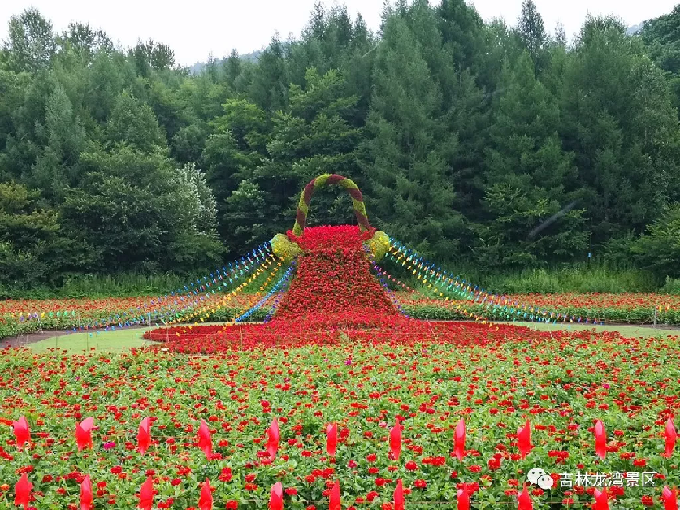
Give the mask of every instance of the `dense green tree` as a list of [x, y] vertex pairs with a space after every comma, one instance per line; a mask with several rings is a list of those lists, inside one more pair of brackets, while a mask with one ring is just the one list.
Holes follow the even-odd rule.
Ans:
[[50, 267], [47, 262], [50, 251], [54, 246], [59, 230], [58, 218], [54, 211], [42, 210], [37, 207], [38, 193], [29, 191], [25, 186], [11, 183], [0, 183], [0, 297], [6, 297], [8, 289], [19, 287], [30, 287], [48, 280]]
[[63, 199], [65, 188], [77, 183], [76, 165], [79, 160], [80, 153], [86, 141], [86, 135], [78, 117], [74, 114], [72, 105], [62, 86], [57, 83], [52, 93], [47, 100], [44, 124], [37, 124], [38, 140], [42, 148], [33, 168], [30, 181], [33, 186], [43, 190], [43, 196], [56, 203]]
[[662, 278], [668, 276], [672, 278], [680, 278], [680, 204], [675, 204], [664, 210], [661, 216], [653, 223], [649, 227], [645, 235], [632, 245], [632, 251], [643, 267], [648, 268]]
[[117, 99], [107, 123], [106, 133], [108, 140], [117, 143], [124, 143], [144, 152], [153, 152], [156, 148], [166, 146], [165, 137], [150, 106], [123, 92]]
[[674, 106], [680, 106], [680, 5], [676, 5], [672, 12], [652, 20], [645, 21], [639, 35], [645, 44], [650, 56], [660, 68], [669, 73], [669, 79], [673, 92]]
[[501, 80], [501, 93], [495, 97], [490, 134], [490, 145], [487, 151], [484, 208], [488, 215], [484, 224], [478, 227], [480, 245], [476, 250], [479, 262], [492, 267], [517, 267], [536, 266], [547, 260], [570, 261], [584, 256], [587, 237], [581, 210], [573, 207], [579, 203], [577, 194], [565, 192], [565, 185], [576, 178], [577, 171], [573, 163], [573, 155], [563, 152], [558, 134], [560, 120], [558, 99], [535, 78], [533, 60], [527, 51], [513, 66], [506, 62]]
[[249, 95], [256, 104], [266, 111], [281, 111], [285, 109], [288, 101], [288, 90], [289, 80], [284, 45], [277, 36], [272, 39], [271, 45], [260, 55], [257, 67], [253, 74], [253, 78], [248, 91]]
[[56, 43], [51, 22], [47, 20], [35, 9], [28, 9], [17, 16], [12, 16], [9, 22], [8, 39], [5, 43], [5, 48], [8, 53], [8, 60], [11, 70], [34, 72], [47, 69], [56, 50]]
[[536, 74], [542, 68], [544, 52], [543, 51], [548, 39], [543, 20], [534, 3], [533, 0], [523, 0], [522, 5], [522, 9], [517, 28], [517, 32], [522, 44], [531, 57], [534, 63]]
[[[449, 162], [457, 148], [456, 136], [448, 128], [442, 110], [442, 93], [423, 54], [423, 48], [402, 15], [387, 15], [383, 29], [382, 40], [377, 50], [374, 79], [374, 93], [367, 122], [369, 139], [364, 146], [365, 154], [364, 174], [371, 191], [370, 209], [373, 213], [377, 226], [393, 236], [415, 245], [424, 253], [451, 256], [459, 250], [457, 243], [463, 224], [462, 214], [454, 208], [456, 199], [452, 182]], [[430, 28], [436, 32], [436, 25]]]
[[171, 160], [159, 152], [148, 153], [126, 146], [121, 146], [107, 152], [96, 146], [81, 154], [81, 167], [84, 174], [82, 186], [69, 192], [61, 209], [65, 227], [97, 256], [96, 270], [107, 272], [130, 270], [174, 270], [189, 271], [198, 268], [212, 268], [221, 256], [222, 249], [211, 227], [204, 210], [214, 206], [199, 185], [201, 179], [191, 175], [193, 168], [180, 172]]
[[661, 73], [642, 53], [641, 47], [628, 37], [622, 24], [613, 18], [596, 18], [587, 20], [574, 51], [565, 68], [563, 94], [561, 138], [566, 149], [575, 153], [579, 175], [574, 184], [580, 188], [592, 227], [593, 241], [598, 245], [632, 230], [640, 234], [647, 224], [655, 220], [668, 199], [677, 170], [677, 115], [672, 106], [668, 86]]

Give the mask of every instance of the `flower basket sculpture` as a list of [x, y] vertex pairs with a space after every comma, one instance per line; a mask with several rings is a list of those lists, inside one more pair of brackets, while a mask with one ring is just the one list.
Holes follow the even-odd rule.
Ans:
[[302, 191], [298, 205], [295, 223], [292, 230], [285, 234], [277, 234], [271, 241], [272, 250], [277, 256], [289, 261], [299, 256], [303, 251], [299, 244], [299, 238], [304, 233], [312, 196], [316, 190], [328, 185], [335, 184], [346, 190], [350, 194], [360, 230], [364, 233], [363, 240], [376, 261], [381, 260], [389, 249], [389, 238], [384, 232], [376, 230], [370, 226], [366, 212], [366, 209], [361, 192], [356, 184], [352, 180], [338, 174], [322, 174], [309, 182]]

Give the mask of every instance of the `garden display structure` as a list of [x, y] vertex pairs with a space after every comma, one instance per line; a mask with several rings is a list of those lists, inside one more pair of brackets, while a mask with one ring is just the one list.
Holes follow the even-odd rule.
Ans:
[[[677, 338], [623, 338], [618, 332], [544, 331], [493, 322], [492, 317], [577, 322], [577, 318], [490, 294], [437, 268], [397, 241], [370, 226], [360, 192], [349, 179], [326, 174], [310, 182], [302, 193], [295, 226], [221, 271], [127, 313], [116, 324], [132, 324], [147, 312], [168, 325], [145, 333], [155, 344], [116, 355], [104, 352], [66, 355], [57, 348], [45, 353], [8, 349], [1, 351], [0, 402], [8, 403], [1, 452], [0, 508], [23, 504], [23, 509], [167, 508], [232, 509], [390, 509], [441, 507], [464, 509], [515, 508], [522, 510], [589, 508], [607, 510], [616, 508], [677, 510], [678, 462], [676, 425], [680, 355]], [[430, 321], [409, 317], [403, 301], [391, 288], [408, 288], [379, 264], [397, 264], [420, 280], [420, 289], [475, 321]], [[352, 198], [359, 225], [305, 227], [313, 190], [330, 183], [346, 188]], [[602, 489], [561, 483], [576, 473], [652, 474], [658, 486], [613, 485]], [[241, 299], [247, 289], [259, 290], [255, 303], [228, 324], [198, 325]], [[527, 474], [543, 469], [542, 484], [533, 483]], [[267, 309], [264, 323], [252, 323], [253, 315]]]
[[[502, 296], [493, 295], [445, 272], [386, 234], [371, 227], [361, 191], [351, 179], [335, 174], [324, 174], [310, 181], [301, 192], [294, 227], [285, 234], [279, 234], [217, 278], [211, 275], [213, 287], [200, 285], [203, 295], [193, 288], [165, 310], [166, 326], [145, 333], [145, 338], [163, 343], [161, 349], [182, 352], [205, 353], [271, 346], [292, 346], [316, 342], [331, 344], [348, 340], [373, 342], [402, 340], [423, 334], [448, 336], [462, 326], [456, 322], [437, 322], [410, 318], [391, 288], [411, 289], [378, 265], [385, 260], [402, 265], [417, 278], [429, 292], [456, 309], [459, 315], [485, 326], [492, 326], [490, 318], [513, 319], [522, 317], [536, 321], [581, 320], [547, 310], [511, 302]], [[347, 191], [351, 198], [358, 225], [306, 227], [307, 219], [314, 191], [332, 184]], [[227, 325], [175, 325], [198, 319], [203, 321], [257, 285], [264, 296]], [[264, 310], [269, 310], [262, 323], [253, 323], [249, 320]], [[233, 287], [223, 292], [227, 278]], [[469, 300], [479, 305], [468, 309]]]

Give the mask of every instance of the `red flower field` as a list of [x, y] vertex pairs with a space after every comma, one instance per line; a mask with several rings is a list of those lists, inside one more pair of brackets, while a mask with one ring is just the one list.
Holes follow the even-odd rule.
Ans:
[[[38, 356], [26, 351], [2, 351], [0, 385], [5, 424], [27, 417], [31, 445], [21, 450], [9, 425], [3, 432], [1, 502], [11, 507], [14, 485], [25, 472], [33, 485], [31, 507], [66, 508], [79, 502], [80, 481], [88, 474], [95, 489], [95, 508], [134, 508], [140, 487], [151, 476], [156, 494], [153, 504], [160, 508], [196, 508], [205, 478], [209, 479], [216, 508], [265, 508], [274, 482], [284, 484], [284, 508], [328, 508], [328, 487], [340, 480], [343, 508], [380, 508], [392, 502], [396, 480], [404, 482], [406, 508], [418, 508], [417, 502], [443, 502], [454, 509], [457, 487], [469, 488], [472, 508], [516, 507], [528, 470], [538, 466], [559, 480], [551, 490], [528, 487], [535, 508], [546, 508], [548, 500], [582, 505], [593, 503], [593, 487], [575, 484], [577, 473], [610, 474], [607, 490], [612, 508], [641, 509], [650, 501], [659, 509], [663, 486], [677, 487], [680, 453], [676, 447], [665, 457], [667, 421], [680, 407], [680, 342], [677, 336], [664, 340], [623, 339], [619, 335], [564, 332], [541, 333], [520, 327], [459, 324], [411, 336], [362, 330], [310, 335], [295, 344], [249, 345], [244, 325], [244, 347], [206, 355], [138, 351], [120, 356], [65, 356], [58, 351]], [[78, 451], [76, 424], [88, 417], [94, 418], [93, 447]], [[280, 438], [275, 459], [266, 454], [267, 432], [274, 417], [279, 422]], [[633, 487], [624, 479], [614, 483], [615, 473], [652, 473], [653, 483]], [[150, 445], [144, 455], [136, 451], [140, 422], [150, 417]], [[523, 460], [515, 435], [529, 420], [531, 448]], [[390, 458], [390, 429], [402, 424], [400, 458]], [[455, 427], [463, 419], [467, 430], [463, 458], [456, 458]], [[202, 420], [207, 422], [213, 451], [206, 460], [198, 432]], [[337, 423], [337, 451], [334, 459], [327, 454], [327, 424]], [[604, 459], [599, 458], [593, 424], [600, 419], [606, 435]]]
[[147, 333], [157, 346], [120, 355], [67, 355], [57, 350], [42, 354], [10, 349], [0, 351], [0, 418], [5, 425], [0, 446], [0, 502], [3, 507], [50, 508], [302, 509], [502, 508], [539, 509], [585, 508], [610, 509], [675, 508], [680, 480], [676, 419], [680, 403], [680, 338], [628, 339], [614, 333], [535, 331], [525, 327], [479, 322], [431, 322], [403, 317], [390, 293], [373, 275], [358, 228], [307, 229], [296, 239], [304, 253], [298, 257], [296, 274], [270, 322], [262, 324], [180, 325]]

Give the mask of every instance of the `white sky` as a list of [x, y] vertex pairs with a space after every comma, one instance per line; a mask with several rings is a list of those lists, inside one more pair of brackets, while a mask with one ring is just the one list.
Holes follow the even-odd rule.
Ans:
[[[248, 53], [266, 46], [277, 29], [282, 39], [286, 39], [291, 32], [297, 38], [308, 20], [315, 0], [193, 0], [189, 2], [173, 0], [125, 0], [109, 1], [77, 0], [0, 0], [0, 39], [4, 41], [7, 36], [7, 23], [12, 15], [20, 14], [26, 8], [35, 7], [53, 23], [55, 29], [60, 33], [72, 21], [87, 23], [94, 28], [104, 30], [113, 41], [125, 47], [134, 45], [138, 39], [159, 41], [168, 45], [174, 50], [178, 64], [187, 65], [206, 60], [211, 52], [217, 59], [227, 55], [234, 49], [241, 53]], [[551, 34], [559, 21], [563, 24], [568, 38], [578, 32], [586, 14], [601, 15], [616, 14], [629, 26], [671, 11], [678, 0], [571, 0], [567, 1], [547, 0], [534, 0], [548, 30]], [[469, 0], [485, 20], [500, 16], [513, 26], [521, 11], [521, 0]], [[383, 0], [345, 0], [337, 3], [346, 5], [353, 17], [360, 10], [370, 29], [378, 29]], [[331, 0], [325, 5], [334, 5]], [[432, 5], [440, 2], [431, 0]]]

